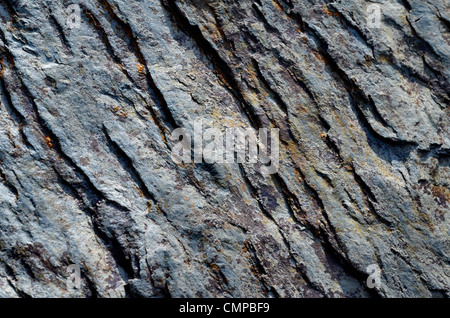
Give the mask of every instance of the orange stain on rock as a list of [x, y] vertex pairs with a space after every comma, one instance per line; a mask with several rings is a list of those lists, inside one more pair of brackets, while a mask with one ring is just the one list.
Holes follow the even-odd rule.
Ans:
[[141, 75], [145, 75], [146, 72], [145, 67], [144, 65], [139, 63], [140, 64], [137, 64], [138, 73]]
[[49, 136], [45, 136], [44, 139], [48, 147], [52, 149], [53, 148], [53, 144], [51, 138]]

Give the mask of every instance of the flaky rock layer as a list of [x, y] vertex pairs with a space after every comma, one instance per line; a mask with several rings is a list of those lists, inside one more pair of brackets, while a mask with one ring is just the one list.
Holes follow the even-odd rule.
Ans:
[[[450, 297], [449, 78], [449, 3], [443, 0], [360, 1], [257, 0], [253, 1], [223, 0], [78, 0], [64, 1], [1, 0], [0, 13], [0, 297]], [[171, 132], [180, 126], [192, 131], [195, 120], [216, 127], [280, 128], [280, 165], [276, 174], [262, 174], [254, 164], [195, 163], [178, 165], [173, 161]], [[67, 289], [67, 265], [76, 264], [81, 269], [81, 286], [77, 289]], [[381, 269], [380, 284], [371, 289], [367, 284], [367, 268], [373, 264]]]

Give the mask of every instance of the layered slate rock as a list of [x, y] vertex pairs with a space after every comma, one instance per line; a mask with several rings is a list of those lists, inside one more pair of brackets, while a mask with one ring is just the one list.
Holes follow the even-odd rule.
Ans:
[[[289, 0], [132, 0], [78, 0], [64, 1], [1, 0], [0, 13], [0, 297], [450, 297], [449, 79], [450, 75], [449, 4], [444, 0], [378, 0], [381, 21], [378, 26], [368, 25], [369, 2], [358, 0], [325, 1]], [[181, 126], [192, 132], [194, 122], [200, 120], [212, 127], [280, 128], [280, 167], [275, 175], [262, 174], [256, 165], [244, 164], [194, 163], [178, 165], [170, 157], [174, 144], [170, 132]], [[73, 263], [81, 268], [81, 289], [67, 289], [67, 267]], [[370, 264], [381, 268], [380, 285], [372, 289], [366, 284]], [[79, 6], [79, 26], [73, 24], [71, 5]]]

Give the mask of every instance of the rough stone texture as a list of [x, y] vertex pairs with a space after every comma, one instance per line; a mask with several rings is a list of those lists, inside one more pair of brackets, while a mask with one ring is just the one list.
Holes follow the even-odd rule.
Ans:
[[[449, 79], [450, 75], [449, 2], [445, 0], [358, 1], [255, 0], [69, 0], [0, 0], [0, 297], [265, 297], [450, 297]], [[193, 120], [200, 118], [216, 127], [280, 127], [280, 169], [276, 175], [262, 175], [255, 166], [244, 164], [175, 164], [171, 158], [171, 131], [178, 126], [192, 129]], [[82, 272], [82, 290], [66, 289], [67, 265], [78, 264]], [[380, 288], [370, 289], [366, 285], [366, 267], [376, 263], [382, 270]], [[381, 28], [367, 27], [367, 5], [381, 4]], [[66, 8], [71, 4], [81, 5], [81, 28], [69, 28]]]

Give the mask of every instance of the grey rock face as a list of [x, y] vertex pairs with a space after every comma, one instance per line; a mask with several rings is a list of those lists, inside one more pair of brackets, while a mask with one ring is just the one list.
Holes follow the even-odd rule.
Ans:
[[[373, 3], [359, 0], [324, 1], [290, 0], [183, 0], [81, 0], [61, 1], [1, 0], [0, 9], [0, 297], [266, 297], [450, 297], [449, 132], [450, 20], [448, 0], [380, 0]], [[183, 127], [192, 132], [195, 119], [216, 127], [280, 128], [280, 165], [277, 174], [264, 175], [253, 164], [175, 164], [171, 157], [173, 128]], [[77, 289], [67, 288], [68, 266], [75, 263], [81, 269], [81, 286]], [[379, 283], [372, 289], [366, 282], [370, 264], [381, 268]]]

